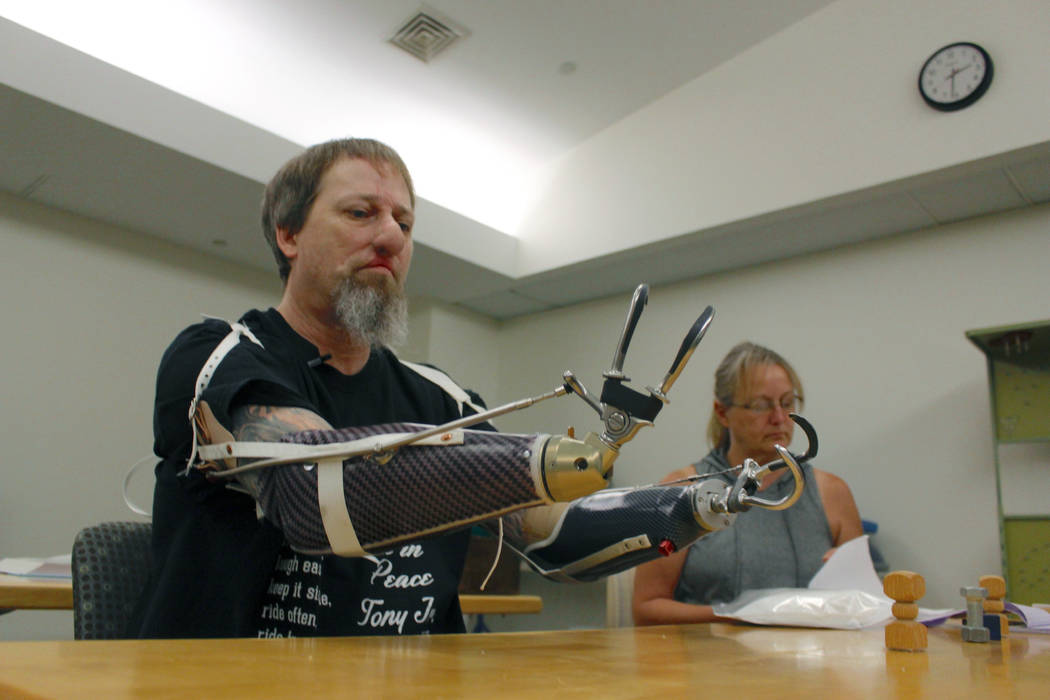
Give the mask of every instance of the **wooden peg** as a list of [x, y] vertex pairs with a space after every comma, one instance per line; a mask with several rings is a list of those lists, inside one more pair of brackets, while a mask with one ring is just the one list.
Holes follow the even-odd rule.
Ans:
[[887, 574], [883, 581], [884, 590], [885, 594], [896, 601], [910, 603], [915, 602], [925, 595], [925, 582], [923, 576], [911, 571], [900, 570]]
[[925, 582], [922, 576], [914, 572], [901, 570], [889, 573], [883, 580], [884, 593], [895, 601], [892, 610], [896, 619], [885, 627], [885, 644], [888, 649], [904, 651], [923, 651], [928, 647], [927, 628], [915, 619], [918, 614], [918, 607], [916, 603], [925, 593]]
[[[983, 604], [986, 621], [985, 626], [989, 628], [993, 639], [1000, 638], [1008, 636], [1009, 630], [1008, 618], [1004, 615], [1006, 587], [1005, 580], [1002, 576], [986, 575], [979, 578], [979, 586], [987, 589], [987, 597]], [[998, 630], [998, 637], [995, 635]], [[991, 618], [995, 618], [994, 622]]]
[[919, 610], [919, 606], [915, 603], [911, 603], [895, 602], [892, 607], [892, 613], [897, 620], [913, 620], [917, 618]]

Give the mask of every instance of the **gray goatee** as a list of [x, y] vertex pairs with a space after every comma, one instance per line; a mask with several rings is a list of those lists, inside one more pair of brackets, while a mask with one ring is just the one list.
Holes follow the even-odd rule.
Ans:
[[345, 279], [335, 294], [335, 310], [344, 329], [353, 337], [367, 342], [372, 346], [385, 346], [395, 348], [403, 344], [407, 338], [407, 301], [401, 288], [381, 288], [363, 284], [353, 279]]

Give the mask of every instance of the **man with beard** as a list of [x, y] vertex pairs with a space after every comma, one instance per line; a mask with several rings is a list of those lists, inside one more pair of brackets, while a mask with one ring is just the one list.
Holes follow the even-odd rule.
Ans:
[[182, 331], [164, 354], [158, 373], [154, 421], [157, 465], [153, 513], [153, 564], [149, 583], [132, 618], [129, 635], [143, 637], [265, 637], [462, 632], [457, 590], [470, 531], [461, 531], [360, 559], [292, 551], [280, 530], [281, 517], [296, 517], [294, 512], [261, 517], [256, 502], [269, 477], [262, 470], [238, 476], [235, 490], [186, 465], [195, 463], [197, 436], [186, 416], [196, 419], [203, 432], [226, 429], [239, 441], [274, 441], [291, 432], [401, 422], [441, 424], [469, 412], [440, 386], [397, 359], [390, 349], [407, 334], [404, 283], [411, 260], [414, 194], [408, 170], [393, 149], [372, 140], [346, 139], [316, 145], [282, 167], [268, 185], [263, 204], [263, 232], [275, 256], [285, 287], [277, 308], [248, 312], [235, 324], [210, 319]]

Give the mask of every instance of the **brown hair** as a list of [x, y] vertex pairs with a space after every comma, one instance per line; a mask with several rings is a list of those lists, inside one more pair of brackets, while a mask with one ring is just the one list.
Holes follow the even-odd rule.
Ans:
[[[781, 355], [770, 349], [745, 340], [733, 347], [722, 360], [715, 371], [714, 398], [723, 405], [731, 406], [737, 391], [741, 389], [746, 376], [751, 369], [761, 365], [778, 365], [786, 371], [800, 402], [804, 401], [804, 396], [801, 379], [790, 364]], [[712, 410], [707, 430], [709, 446], [717, 448], [729, 448], [729, 430], [719, 422], [717, 414]]]
[[394, 149], [378, 141], [367, 139], [346, 138], [325, 142], [311, 147], [282, 166], [267, 185], [262, 204], [262, 232], [273, 252], [282, 282], [286, 282], [291, 268], [290, 263], [277, 244], [277, 229], [284, 229], [293, 235], [301, 230], [316, 198], [321, 179], [327, 170], [340, 158], [364, 159], [375, 167], [388, 166], [394, 168], [403, 177], [414, 208], [415, 200], [412, 179], [405, 164]]

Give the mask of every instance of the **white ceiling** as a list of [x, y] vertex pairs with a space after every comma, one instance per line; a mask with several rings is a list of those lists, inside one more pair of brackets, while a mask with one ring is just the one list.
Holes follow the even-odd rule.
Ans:
[[[470, 34], [428, 64], [397, 50], [384, 41], [421, 5], [408, 0], [303, 0], [293, 3], [240, 0], [167, 4], [185, 11], [143, 17], [142, 3], [72, 3], [63, 23], [53, 23], [49, 36], [200, 103], [275, 152], [293, 153], [301, 146], [352, 130], [391, 142], [407, 158], [425, 205], [420, 224], [457, 214], [482, 222], [479, 235], [513, 232], [513, 223], [470, 206], [481, 199], [512, 211], [521, 190], [566, 152], [603, 129], [824, 6], [831, 0], [572, 0], [433, 0], [429, 6], [468, 29]], [[507, 266], [448, 252], [444, 245], [418, 243], [410, 291], [460, 305], [495, 318], [507, 318], [630, 290], [640, 281], [659, 284], [1050, 200], [1050, 143], [1030, 148], [636, 248], [522, 278], [511, 277]], [[2, 188], [40, 202], [188, 245], [255, 267], [273, 268], [256, 223], [264, 173], [237, 173], [6, 85], [0, 88]], [[195, 63], [180, 46], [224, 40], [239, 47], [223, 70]], [[33, 8], [13, 7], [1, 14], [26, 26], [44, 21]], [[120, 8], [129, 16], [88, 32], [84, 22]], [[129, 65], [135, 55], [181, 56], [181, 63]], [[130, 29], [147, 20], [169, 29], [126, 41]], [[330, 93], [337, 75], [349, 103], [327, 103], [313, 96]], [[292, 54], [303, 61], [294, 77], [285, 65]], [[449, 171], [450, 160], [464, 166], [459, 174]], [[479, 187], [491, 187], [492, 196], [478, 196]]]
[[[550, 165], [571, 148], [615, 122], [828, 4], [832, 0], [432, 0], [424, 9], [463, 27], [467, 34], [427, 64], [386, 41], [423, 6], [416, 0], [177, 0], [165, 3], [120, 0], [20, 2], [3, 9], [7, 18], [126, 71], [299, 144], [310, 144], [348, 133], [371, 136], [392, 144], [411, 166], [420, 196], [512, 235], [528, 198], [517, 193], [535, 190]], [[477, 178], [481, 170], [500, 174], [498, 178]]]

